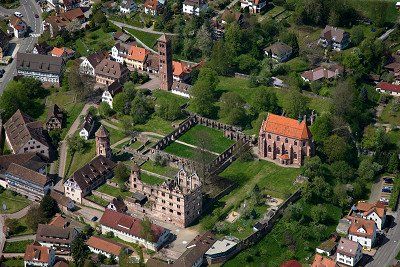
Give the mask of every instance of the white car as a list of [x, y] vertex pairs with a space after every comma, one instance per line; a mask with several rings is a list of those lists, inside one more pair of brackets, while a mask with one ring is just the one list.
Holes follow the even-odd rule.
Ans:
[[19, 18], [23, 17], [23, 16], [20, 12], [16, 11], [14, 14], [15, 16]]

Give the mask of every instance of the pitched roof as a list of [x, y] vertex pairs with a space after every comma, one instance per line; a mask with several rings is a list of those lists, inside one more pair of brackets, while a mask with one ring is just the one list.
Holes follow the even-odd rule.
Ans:
[[172, 62], [173, 68], [173, 75], [178, 76], [179, 76], [190, 73], [192, 70], [189, 64], [185, 63], [181, 61], [174, 61]]
[[107, 57], [108, 53], [103, 51], [99, 51], [101, 52], [97, 52], [86, 57], [86, 58], [92, 66], [94, 68], [104, 59]]
[[287, 261], [281, 264], [281, 267], [302, 267], [302, 266], [298, 261], [294, 260], [291, 260]]
[[265, 48], [264, 51], [270, 51], [274, 54], [280, 56], [281, 56], [288, 53], [292, 53], [292, 47], [284, 43], [280, 42], [277, 42]]
[[341, 43], [346, 32], [343, 30], [336, 27], [331, 27], [333, 26], [326, 25], [326, 26], [322, 32], [321, 34], [321, 38], [325, 38], [325, 39], [330, 40]]
[[57, 57], [61, 57], [73, 54], [75, 53], [75, 51], [69, 48], [64, 47], [58, 48], [59, 47], [54, 47], [52, 51], [51, 50], [51, 55]]
[[355, 257], [358, 249], [361, 245], [357, 242], [350, 240], [346, 238], [342, 237], [339, 242], [338, 245], [337, 249], [337, 253], [343, 254], [351, 257]]
[[[115, 198], [109, 203], [115, 206], [116, 211], [121, 212], [125, 212], [127, 210], [127, 206], [126, 205], [122, 199], [120, 200], [117, 198]], [[136, 193], [135, 191], [134, 195]]]
[[95, 122], [93, 116], [88, 112], [85, 117], [84, 120], [83, 124], [81, 128], [86, 130], [89, 134], [93, 127]]
[[351, 224], [349, 228], [349, 234], [351, 234], [357, 236], [361, 236], [369, 238], [373, 237], [374, 234], [376, 229], [376, 225], [374, 221], [356, 217], [352, 217], [354, 218], [351, 218]]
[[17, 70], [31, 71], [35, 72], [46, 73], [50, 74], [61, 75], [62, 70], [64, 65], [64, 60], [60, 57], [54, 57], [50, 55], [35, 54], [29, 53], [23, 53], [17, 52]]
[[26, 25], [25, 21], [18, 17], [14, 15], [13, 14], [10, 18], [10, 23], [12, 26], [13, 27], [19, 30], [22, 29], [23, 25], [27, 26]]
[[50, 195], [58, 204], [62, 206], [67, 207], [70, 202], [71, 204], [72, 200], [68, 197], [66, 196], [62, 193], [53, 189], [52, 191], [51, 189]]
[[158, 71], [159, 69], [159, 55], [157, 54], [151, 53], [147, 56], [146, 61], [146, 66], [151, 69]]
[[399, 72], [400, 70], [400, 62], [394, 62], [390, 63], [384, 66], [384, 68], [385, 68], [392, 71], [397, 72]]
[[42, 187], [46, 186], [50, 181], [50, 178], [46, 175], [42, 174], [38, 172], [25, 167], [24, 166], [13, 163], [11, 163], [8, 168], [6, 172], [6, 173], [10, 174], [14, 176], [30, 182], [31, 183], [33, 183]]
[[386, 211], [385, 207], [379, 204], [379, 202], [374, 203], [370, 203], [361, 201], [357, 203], [356, 208], [359, 211], [363, 212], [364, 216], [367, 216], [373, 212], [374, 212], [381, 218], [385, 217]]
[[127, 67], [120, 63], [109, 59], [105, 58], [95, 67], [95, 74], [98, 75], [109, 77], [115, 79], [119, 79], [128, 72], [128, 71]]
[[109, 133], [107, 129], [102, 125], [101, 125], [97, 131], [96, 130], [95, 136], [98, 137], [102, 138], [109, 137]]
[[341, 66], [337, 65], [332, 65], [329, 67], [325, 67], [321, 66], [317, 68], [303, 72], [301, 75], [304, 78], [309, 80], [310, 81], [316, 81], [324, 78], [326, 79], [330, 79], [335, 77], [339, 74], [343, 73], [343, 69]]
[[147, 54], [148, 56], [149, 51], [148, 51], [144, 48], [136, 46], [131, 46], [129, 49], [127, 57], [129, 59], [141, 62], [143, 63], [145, 61]]
[[31, 153], [16, 154], [2, 155], [0, 157], [0, 170], [6, 170], [12, 163], [23, 166], [32, 170], [36, 171], [42, 168], [46, 165], [46, 162], [37, 154], [33, 152], [29, 152]]
[[144, 4], [145, 7], [153, 10], [156, 10], [158, 6], [158, 2], [159, 4], [158, 0], [146, 0]]
[[51, 24], [53, 28], [53, 30], [57, 31], [64, 27], [66, 27], [72, 20], [77, 19], [84, 19], [84, 14], [81, 8], [76, 8], [71, 10], [54, 15], [50, 16], [45, 19], [45, 22]]
[[330, 258], [322, 256], [323, 255], [316, 254], [313, 262], [311, 266], [312, 267], [336, 267], [338, 266], [334, 260]]
[[75, 237], [75, 229], [71, 227], [65, 227], [53, 225], [39, 224], [38, 227], [36, 237], [36, 241], [41, 242], [51, 243], [66, 244], [70, 244], [73, 240]]
[[24, 256], [24, 261], [31, 261], [43, 263], [48, 263], [50, 258], [51, 249], [45, 246], [43, 246], [36, 242], [33, 243], [28, 245], [26, 248]]
[[101, 179], [105, 176], [111, 172], [116, 165], [117, 164], [101, 155], [99, 155], [92, 160], [81, 168], [74, 172], [70, 179], [73, 179], [77, 183], [79, 187], [83, 190], [91, 186], [92, 183]]
[[64, 116], [63, 112], [57, 104], [53, 104], [50, 108], [48, 112], [47, 119], [48, 120], [52, 118], [57, 118], [61, 122]]
[[386, 91], [395, 92], [400, 93], [400, 85], [393, 84], [386, 82], [379, 82], [376, 86], [377, 89], [380, 89]]
[[[100, 224], [133, 236], [139, 237], [144, 239], [145, 237], [142, 233], [142, 229], [141, 220], [123, 213], [118, 212], [108, 209], [106, 209], [102, 216], [100, 220]], [[160, 237], [166, 229], [156, 224], [152, 223], [151, 228], [153, 235], [153, 240], [147, 240], [153, 242], [157, 242]]]
[[30, 140], [33, 139], [39, 142], [48, 147], [51, 147], [47, 140], [47, 137], [43, 131], [42, 123], [35, 121], [29, 116], [25, 114], [18, 109], [13, 115], [4, 125], [5, 132], [11, 145], [13, 150], [17, 152]]
[[112, 254], [112, 255], [119, 256], [119, 255], [121, 251], [125, 246], [111, 240], [107, 240], [107, 239], [95, 236], [91, 236], [86, 242], [87, 245], [93, 248]]
[[242, 14], [242, 13], [230, 10], [231, 9], [225, 9], [221, 16], [221, 19], [225, 21], [227, 21], [232, 18], [234, 21], [239, 22], [239, 21], [243, 15]]
[[121, 92], [122, 92], [123, 88], [123, 86], [118, 82], [120, 81], [116, 81], [107, 86], [106, 92], [107, 90], [113, 98], [116, 94], [117, 94]]
[[267, 117], [262, 126], [262, 127], [265, 132], [272, 133], [283, 136], [302, 140], [306, 140], [311, 138], [311, 133], [305, 121], [300, 122], [297, 120], [269, 113]]

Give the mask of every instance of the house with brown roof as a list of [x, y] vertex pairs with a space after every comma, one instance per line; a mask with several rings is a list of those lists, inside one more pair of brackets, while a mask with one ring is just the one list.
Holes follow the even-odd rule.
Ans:
[[16, 66], [17, 70], [17, 74], [23, 76], [28, 77], [32, 77], [39, 80], [44, 83], [47, 84], [58, 86], [60, 85], [62, 74], [64, 67], [64, 59], [57, 57], [53, 57], [50, 55], [46, 55], [27, 53], [23, 53], [17, 52], [17, 61]]
[[124, 202], [123, 200], [124, 199], [114, 198], [107, 206], [108, 209], [119, 212], [123, 213], [127, 211], [128, 210], [127, 206]]
[[29, 266], [52, 267], [54, 264], [56, 259], [55, 252], [52, 248], [49, 248], [45, 246], [40, 245], [37, 241], [33, 243], [28, 245], [26, 248], [24, 256], [24, 266]]
[[241, 10], [248, 9], [249, 11], [249, 13], [254, 14], [259, 13], [265, 8], [267, 4], [267, 0], [242, 0], [240, 1], [241, 5]]
[[64, 195], [65, 194], [54, 189], [52, 191], [51, 189], [50, 195], [57, 203], [60, 210], [65, 213], [69, 211], [73, 211], [75, 209], [75, 205], [73, 201], [68, 197]]
[[56, 57], [60, 57], [64, 59], [65, 60], [67, 60], [71, 58], [75, 55], [75, 51], [69, 48], [65, 47], [57, 48], [59, 47], [54, 47], [51, 52], [50, 51], [51, 56]]
[[157, 16], [162, 9], [165, 3], [165, 0], [146, 0], [144, 4], [144, 8], [145, 14], [148, 14], [153, 16]]
[[115, 81], [119, 81], [122, 84], [127, 80], [129, 75], [129, 71], [127, 67], [124, 65], [118, 62], [105, 58], [97, 65], [95, 69], [96, 81], [97, 83], [105, 85], [109, 85], [115, 82]]
[[96, 157], [88, 163], [81, 168], [74, 172], [72, 176], [64, 182], [64, 189], [65, 195], [77, 203], [81, 204], [84, 197], [92, 192], [96, 188], [105, 183], [107, 179], [113, 177], [113, 170], [116, 165], [117, 164], [101, 155]]
[[121, 84], [117, 81], [107, 86], [102, 95], [102, 102], [106, 102], [112, 109], [113, 107], [113, 100], [115, 96], [116, 95], [124, 90]]
[[147, 248], [148, 249], [155, 251], [159, 250], [168, 240], [170, 234], [170, 230], [155, 224], [151, 223], [150, 229], [151, 233], [147, 234], [143, 231], [142, 220], [123, 213], [116, 212], [109, 209], [106, 209], [101, 218], [99, 223], [100, 223], [102, 234], [105, 234], [109, 232], [113, 232], [115, 236], [125, 241], [138, 244]]
[[341, 66], [337, 64], [327, 64], [311, 70], [306, 71], [301, 74], [301, 78], [306, 82], [313, 82], [325, 79], [330, 80], [335, 79], [343, 74], [344, 70], [345, 69]]
[[388, 94], [394, 96], [400, 96], [400, 85], [386, 82], [381, 81], [383, 82], [379, 82], [376, 86], [376, 91], [382, 93]]
[[57, 104], [53, 104], [50, 108], [48, 112], [46, 123], [46, 127], [47, 131], [55, 130], [58, 129], [62, 129], [63, 124], [64, 120], [64, 114]]
[[361, 244], [363, 248], [367, 249], [371, 249], [374, 245], [376, 240], [377, 231], [377, 227], [375, 222], [373, 220], [369, 220], [362, 218], [357, 217], [354, 217], [350, 218], [351, 222], [348, 232], [348, 238], [353, 241], [357, 242]]
[[311, 133], [307, 125], [306, 117], [301, 121], [269, 113], [265, 121], [263, 122], [259, 133], [258, 152], [260, 158], [265, 158], [284, 165], [301, 166], [304, 162], [304, 158], [314, 155], [314, 144]]
[[326, 47], [330, 46], [334, 50], [340, 51], [344, 49], [349, 45], [350, 41], [350, 34], [347, 32], [341, 29], [332, 26], [326, 25], [326, 26], [323, 31], [322, 31], [318, 42], [321, 46]]
[[272, 58], [279, 62], [284, 62], [290, 59], [290, 57], [292, 54], [292, 47], [284, 43], [280, 42], [277, 42], [273, 44], [265, 48], [264, 47], [264, 52], [267, 56]]
[[113, 256], [118, 262], [119, 258], [118, 257], [122, 251], [126, 249], [126, 246], [111, 240], [96, 236], [91, 236], [86, 242], [86, 244], [89, 248], [91, 252], [97, 254], [101, 254], [109, 258]]
[[357, 204], [352, 207], [349, 213], [349, 216], [358, 217], [365, 218], [363, 219], [371, 220], [375, 222], [379, 230], [383, 230], [386, 219], [386, 207], [380, 202], [371, 203], [363, 201], [359, 201]]
[[39, 153], [45, 157], [50, 158], [52, 149], [47, 134], [44, 130], [41, 122], [37, 121], [25, 114], [19, 110], [4, 124], [5, 133], [6, 137], [6, 141], [13, 154], [19, 154], [31, 152]]
[[144, 70], [144, 65], [146, 61], [149, 51], [144, 48], [137, 46], [136, 43], [127, 43], [117, 42], [111, 49], [111, 58], [120, 63], [126, 63], [127, 66], [132, 69]]
[[339, 267], [339, 265], [332, 259], [328, 257], [323, 256], [319, 254], [316, 254], [314, 258], [313, 262], [311, 265], [311, 267]]
[[79, 136], [84, 139], [87, 140], [92, 137], [94, 130], [95, 125], [95, 121], [92, 115], [88, 112], [85, 116], [82, 124], [80, 128]]
[[35, 54], [47, 55], [53, 48], [52, 46], [45, 44], [47, 43], [43, 43], [41, 44], [35, 44], [34, 48], [32, 49], [32, 53]]
[[9, 24], [10, 30], [9, 28], [8, 33], [13, 35], [13, 36], [17, 38], [21, 38], [25, 37], [26, 33], [27, 33], [28, 27], [25, 21], [21, 18], [14, 15], [12, 15], [9, 20]]
[[76, 20], [83, 24], [85, 21], [85, 16], [81, 8], [77, 8], [64, 12], [59, 13], [55, 15], [50, 16], [45, 19], [43, 23], [43, 29], [44, 31], [49, 30], [52, 37], [56, 36], [58, 32], [62, 30], [67, 28], [67, 27], [72, 21]]
[[98, 64], [104, 59], [108, 57], [108, 52], [102, 51], [98, 52], [97, 52], [86, 57], [81, 57], [82, 61], [80, 65], [79, 70], [81, 74], [89, 75], [95, 77], [95, 69]]
[[63, 225], [63, 226], [58, 225], [44, 224], [39, 224], [36, 235], [36, 241], [43, 246], [54, 249], [56, 252], [69, 253], [71, 244], [74, 239], [77, 236], [78, 232], [75, 228], [68, 226]]
[[362, 247], [359, 243], [343, 237], [339, 241], [336, 253], [336, 262], [347, 265], [348, 266], [356, 266], [362, 257]]
[[213, 38], [215, 39], [219, 39], [223, 37], [225, 33], [226, 27], [229, 23], [234, 22], [238, 24], [240, 26], [242, 26], [244, 19], [243, 14], [240, 12], [234, 11], [229, 9], [225, 9], [221, 16], [217, 17], [214, 17], [211, 22], [213, 29], [214, 29], [213, 34]]

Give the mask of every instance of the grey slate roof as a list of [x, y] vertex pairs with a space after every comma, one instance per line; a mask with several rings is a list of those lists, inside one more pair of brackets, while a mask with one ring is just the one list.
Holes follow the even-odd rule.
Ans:
[[63, 59], [58, 57], [53, 57], [49, 55], [45, 55], [28, 53], [23, 53], [17, 52], [17, 62], [16, 64], [17, 70], [30, 71], [50, 74], [61, 75], [64, 63]]

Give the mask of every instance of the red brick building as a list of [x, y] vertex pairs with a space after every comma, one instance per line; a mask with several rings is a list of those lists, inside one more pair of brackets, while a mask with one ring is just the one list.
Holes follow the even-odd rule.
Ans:
[[296, 165], [300, 166], [304, 163], [304, 158], [308, 156], [312, 156], [314, 152], [314, 145], [311, 133], [307, 125], [305, 120], [300, 121], [293, 119], [269, 113], [267, 118], [262, 124], [259, 134], [259, 140], [258, 144], [259, 152], [259, 157], [270, 159], [284, 165]]

